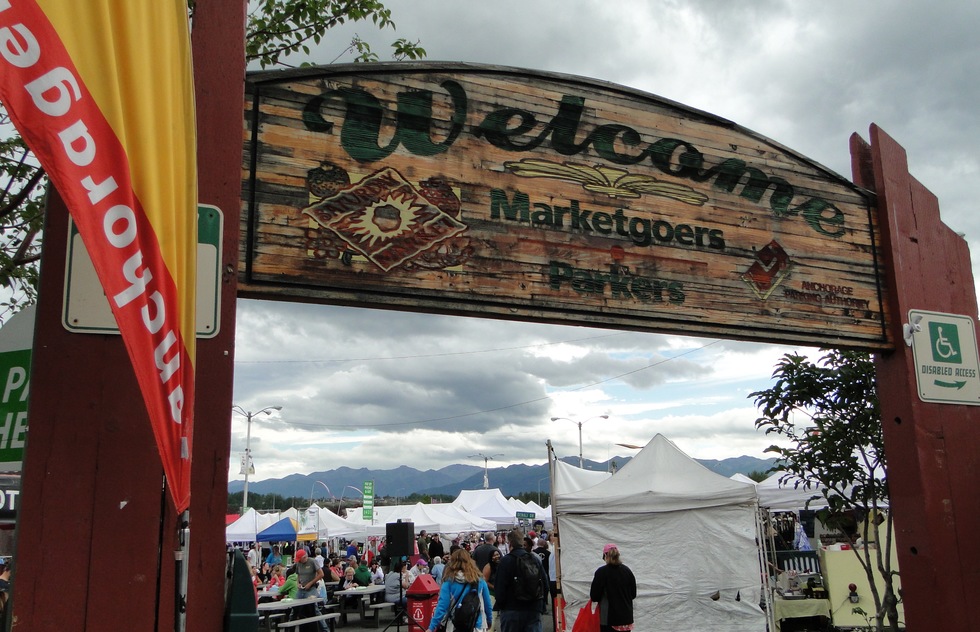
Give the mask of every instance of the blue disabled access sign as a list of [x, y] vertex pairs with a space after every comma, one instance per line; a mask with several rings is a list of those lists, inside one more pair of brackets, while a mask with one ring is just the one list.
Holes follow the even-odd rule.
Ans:
[[974, 320], [968, 316], [917, 310], [909, 310], [909, 322], [911, 329], [911, 343], [916, 369], [917, 388], [920, 399], [925, 402], [970, 405], [980, 405], [980, 368]]

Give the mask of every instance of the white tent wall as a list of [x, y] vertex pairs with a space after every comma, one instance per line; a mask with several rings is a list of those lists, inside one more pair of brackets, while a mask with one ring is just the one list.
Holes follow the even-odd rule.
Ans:
[[754, 485], [732, 481], [714, 473], [687, 456], [662, 435], [658, 435], [625, 466], [612, 476], [596, 477], [561, 462], [555, 462], [556, 487], [553, 507], [560, 536], [560, 560], [562, 587], [568, 606], [565, 611], [570, 625], [586, 601], [595, 569], [602, 564], [602, 546], [609, 541], [619, 546], [623, 560], [637, 577], [638, 596], [633, 606], [636, 629], [665, 631], [764, 632], [767, 620], [759, 604], [762, 593], [756, 515], [758, 504]]
[[[570, 628], [579, 609], [589, 599], [589, 590], [595, 570], [603, 564], [601, 556], [603, 544], [611, 542], [619, 547], [623, 561], [637, 576], [638, 596], [634, 603], [635, 630], [679, 631], [757, 632], [765, 630], [765, 618], [759, 606], [761, 590], [754, 510], [752, 506], [713, 507], [710, 511], [689, 510], [648, 514], [573, 514], [560, 516], [562, 582]], [[715, 592], [720, 593], [717, 601], [710, 599]]]

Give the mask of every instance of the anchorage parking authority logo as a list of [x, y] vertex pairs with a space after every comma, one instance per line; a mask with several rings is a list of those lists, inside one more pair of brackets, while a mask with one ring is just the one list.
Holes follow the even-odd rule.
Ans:
[[788, 276], [793, 266], [789, 256], [779, 243], [774, 240], [757, 252], [755, 261], [741, 276], [742, 280], [746, 282], [759, 299], [766, 300], [784, 279]]

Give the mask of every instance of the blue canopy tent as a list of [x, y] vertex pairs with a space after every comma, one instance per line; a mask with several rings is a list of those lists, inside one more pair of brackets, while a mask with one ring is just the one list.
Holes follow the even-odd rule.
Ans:
[[291, 518], [287, 517], [282, 519], [265, 529], [256, 534], [256, 541], [264, 542], [295, 541], [297, 538], [297, 523]]

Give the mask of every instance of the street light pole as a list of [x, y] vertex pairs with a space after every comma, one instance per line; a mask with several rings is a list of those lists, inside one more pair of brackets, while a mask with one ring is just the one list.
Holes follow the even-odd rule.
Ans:
[[313, 503], [313, 495], [315, 487], [318, 482], [324, 488], [330, 496], [333, 499], [333, 494], [327, 485], [321, 481], [315, 480], [311, 487], [310, 502], [311, 507]]
[[551, 417], [551, 421], [563, 420], [567, 420], [577, 424], [579, 435], [579, 447], [580, 469], [584, 469], [583, 445], [582, 432], [582, 426], [584, 423], [593, 419], [608, 419], [609, 415], [599, 415], [601, 416], [592, 417], [583, 421], [575, 421], [575, 420], [563, 417]]
[[342, 505], [344, 494], [344, 489], [351, 489], [359, 493], [363, 496], [364, 495], [363, 491], [353, 486], [347, 485], [342, 491], [338, 508], [338, 515], [343, 518], [344, 517], [341, 512], [342, 510]]
[[244, 476], [245, 475], [243, 492], [242, 513], [246, 511], [248, 507], [247, 501], [248, 493], [248, 478], [252, 463], [250, 451], [250, 430], [253, 417], [262, 414], [270, 415], [272, 410], [281, 411], [282, 406], [274, 406], [265, 408], [256, 412], [248, 411], [237, 405], [233, 405], [232, 411], [246, 417], [247, 425]]
[[503, 454], [496, 454], [488, 456], [480, 453], [473, 455], [467, 458], [475, 458], [479, 457], [484, 459], [485, 463], [484, 482], [484, 489], [489, 489], [488, 472], [488, 461], [492, 460], [496, 457], [503, 456]]

